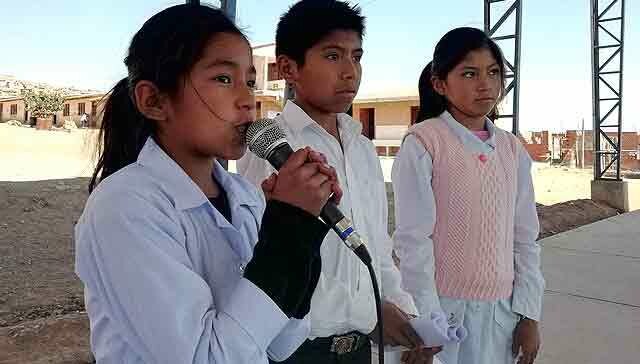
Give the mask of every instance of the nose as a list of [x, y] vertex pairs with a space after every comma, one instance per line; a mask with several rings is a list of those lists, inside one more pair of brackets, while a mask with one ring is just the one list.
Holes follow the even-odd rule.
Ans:
[[349, 58], [348, 58], [343, 62], [342, 73], [342, 79], [345, 80], [354, 80], [358, 71], [358, 65], [353, 59]]
[[488, 76], [484, 75], [483, 75], [478, 78], [477, 89], [479, 91], [486, 91], [490, 90], [490, 81]]
[[254, 90], [248, 86], [244, 85], [236, 88], [236, 107], [244, 111], [249, 111], [247, 112], [255, 111], [256, 106], [255, 103], [255, 97]]

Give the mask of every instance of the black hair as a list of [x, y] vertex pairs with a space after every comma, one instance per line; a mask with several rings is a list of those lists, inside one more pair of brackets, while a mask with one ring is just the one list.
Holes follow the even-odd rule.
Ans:
[[[504, 96], [505, 70], [505, 59], [499, 46], [483, 31], [475, 28], [461, 27], [452, 30], [445, 34], [437, 44], [434, 52], [433, 59], [424, 69], [420, 77], [418, 86], [420, 99], [419, 113], [413, 123], [418, 123], [427, 119], [437, 117], [448, 108], [448, 101], [444, 96], [437, 93], [432, 84], [432, 77], [445, 80], [447, 76], [470, 52], [481, 49], [488, 49], [493, 55], [499, 67], [502, 80], [502, 89], [501, 96]], [[489, 115], [493, 120], [497, 117], [497, 111], [495, 107]]]
[[361, 15], [360, 8], [356, 5], [351, 5], [347, 2], [336, 0], [301, 0], [292, 6], [281, 17], [277, 26], [276, 35], [276, 56], [285, 55], [291, 58], [300, 66], [304, 65], [306, 52], [334, 31], [354, 31], [363, 39], [365, 31], [365, 17]]
[[146, 21], [139, 31], [133, 37], [124, 62], [128, 71], [128, 76], [119, 81], [103, 99], [104, 107], [100, 132], [98, 138], [98, 161], [89, 185], [89, 192], [93, 190], [100, 181], [136, 160], [146, 140], [157, 132], [155, 123], [141, 114], [135, 104], [133, 94], [136, 84], [142, 80], [150, 81], [162, 92], [172, 96], [177, 94], [179, 87], [183, 85], [189, 72], [201, 57], [208, 42], [217, 34], [228, 33], [244, 36], [240, 30], [218, 9], [205, 5], [183, 4], [170, 7], [158, 13]]

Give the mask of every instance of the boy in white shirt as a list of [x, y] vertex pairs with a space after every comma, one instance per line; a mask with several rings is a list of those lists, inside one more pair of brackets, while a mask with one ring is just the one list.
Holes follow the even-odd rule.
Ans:
[[[280, 73], [295, 89], [295, 100], [287, 102], [282, 113], [276, 119], [294, 150], [309, 146], [325, 155], [329, 164], [335, 168], [344, 193], [340, 208], [366, 242], [373, 259], [376, 275], [380, 282], [383, 305], [384, 340], [387, 345], [402, 345], [423, 352], [420, 363], [430, 363], [434, 350], [422, 349], [420, 339], [409, 324], [410, 317], [418, 313], [411, 296], [401, 288], [400, 275], [392, 260], [392, 243], [387, 231], [387, 202], [384, 180], [374, 145], [361, 134], [362, 126], [346, 113], [357, 93], [361, 78], [362, 39], [364, 32], [364, 19], [358, 8], [341, 1], [331, 0], [302, 0], [294, 5], [281, 17], [276, 33], [276, 55]], [[377, 320], [372, 286], [367, 269], [343, 243], [336, 234], [329, 233], [321, 247], [322, 269], [319, 282], [311, 302], [311, 333], [309, 339], [285, 363], [293, 364], [334, 363], [371, 364], [371, 349], [369, 335], [375, 332]], [[238, 163], [238, 171], [258, 186], [274, 169], [265, 161], [248, 152]]]

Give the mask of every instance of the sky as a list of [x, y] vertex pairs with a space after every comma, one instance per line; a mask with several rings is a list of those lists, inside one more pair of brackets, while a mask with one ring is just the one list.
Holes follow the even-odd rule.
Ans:
[[[127, 73], [122, 61], [131, 38], [147, 18], [165, 7], [183, 2], [176, 0], [25, 0], [18, 2], [1, 0], [0, 7], [3, 20], [0, 24], [0, 74], [9, 74], [26, 80], [47, 82], [59, 86], [70, 86], [106, 91]], [[592, 125], [591, 100], [590, 13], [588, 0], [524, 0], [523, 9], [520, 118], [522, 130], [559, 130], [579, 128], [583, 118], [588, 129]], [[364, 41], [363, 76], [360, 95], [378, 93], [382, 90], [396, 90], [400, 95], [415, 89], [421, 71], [431, 58], [435, 44], [448, 30], [461, 26], [483, 27], [483, 0], [361, 0], [360, 4], [367, 19], [367, 33]], [[640, 1], [627, 0], [625, 25], [623, 129], [640, 132], [640, 20]], [[254, 46], [273, 42], [278, 18], [295, 0], [237, 0], [237, 20]], [[513, 51], [507, 43], [501, 43], [504, 52], [508, 54]], [[612, 0], [599, 0], [602, 8]], [[506, 0], [506, 7], [513, 1]], [[216, 0], [208, 2], [217, 5]]]

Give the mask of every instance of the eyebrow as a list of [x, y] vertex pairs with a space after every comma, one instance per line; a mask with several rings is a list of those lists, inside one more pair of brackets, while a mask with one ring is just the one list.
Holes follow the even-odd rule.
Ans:
[[[343, 47], [338, 45], [328, 45], [324, 47], [323, 46], [322, 51], [325, 51], [331, 49], [337, 49], [342, 51], [346, 51], [346, 48]], [[364, 53], [364, 52], [363, 48], [357, 48], [353, 50], [354, 53], [359, 52]]]
[[[479, 67], [471, 66], [463, 66], [464, 69], [471, 69], [475, 70], [480, 69]], [[498, 66], [498, 63], [496, 62], [486, 67], [487, 68], [491, 68], [495, 66]]]
[[[207, 69], [219, 66], [222, 66], [236, 68], [240, 68], [240, 65], [236, 62], [229, 60], [220, 59], [216, 59], [205, 67]], [[251, 66], [248, 72], [253, 74], [257, 73], [255, 66], [251, 65]]]

